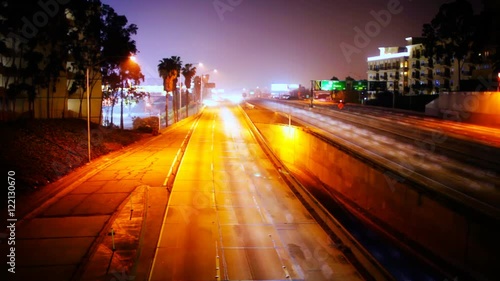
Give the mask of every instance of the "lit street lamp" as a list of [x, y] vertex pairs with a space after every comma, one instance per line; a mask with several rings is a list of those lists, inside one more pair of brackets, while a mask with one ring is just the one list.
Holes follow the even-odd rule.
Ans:
[[89, 71], [89, 67], [87, 67], [86, 72], [86, 79], [87, 99], [87, 127], [88, 135], [87, 133], [88, 143], [88, 160], [90, 163], [91, 159], [91, 142], [90, 123], [90, 92]]
[[[122, 84], [121, 93], [121, 97], [120, 95], [121, 100], [120, 117], [120, 129], [124, 129], [123, 111], [124, 93], [123, 94], [125, 83], [124, 82], [123, 75], [124, 73], [121, 68], [120, 71], [120, 79]], [[128, 58], [128, 61], [123, 62], [121, 66], [129, 61], [134, 63], [137, 64], [137, 59], [134, 55], [130, 55]]]
[[[88, 144], [87, 142], [88, 148], [88, 161], [91, 162], [91, 141], [90, 120], [91, 117], [90, 114], [90, 68], [91, 66], [89, 65], [86, 70], [86, 84], [87, 106], [87, 134]], [[121, 119], [120, 121], [121, 129], [123, 129], [123, 82], [122, 80], [121, 101], [122, 105], [121, 110]], [[133, 56], [129, 56], [129, 60], [134, 61], [132, 62], [137, 63], [136, 57], [132, 55]], [[121, 69], [120, 72], [120, 77], [122, 77], [121, 73]], [[95, 72], [95, 69], [91, 70]]]
[[500, 92], [500, 71], [498, 74], [497, 92]]
[[[203, 87], [204, 81], [203, 81], [205, 76], [208, 77], [210, 73], [206, 73], [205, 75], [204, 73], [201, 77], [200, 94], [200, 102], [204, 103], [203, 102]], [[213, 69], [212, 71], [213, 73], [217, 73], [217, 69]]]
[[288, 126], [290, 129], [291, 125], [291, 119], [292, 117], [291, 112], [287, 113], [285, 112], [277, 111], [274, 113], [281, 114], [279, 113], [286, 115], [288, 118]]
[[[209, 72], [216, 73], [217, 73], [217, 69], [213, 69], [211, 70], [210, 70], [204, 74], [203, 73], [200, 77], [200, 103], [203, 103], [203, 88], [204, 80], [203, 82], [204, 77], [208, 76], [211, 73]], [[199, 62], [198, 65], [200, 68], [204, 67], [203, 63]]]

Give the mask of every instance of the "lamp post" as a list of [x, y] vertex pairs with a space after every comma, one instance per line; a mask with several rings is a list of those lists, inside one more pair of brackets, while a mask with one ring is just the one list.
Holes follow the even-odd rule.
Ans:
[[274, 113], [281, 114], [282, 114], [286, 116], [287, 118], [288, 116], [288, 126], [290, 129], [291, 125], [291, 117], [292, 119], [291, 108], [290, 111], [287, 113], [283, 111], [277, 111]]
[[124, 95], [124, 86], [125, 88], [124, 74], [126, 74], [130, 71], [126, 71], [123, 69], [124, 64], [129, 62], [130, 61], [137, 64], [137, 60], [135, 56], [131, 55], [128, 58], [128, 60], [122, 63], [121, 63], [119, 72], [120, 76], [121, 85], [120, 104], [120, 129], [124, 129], [123, 111]]
[[205, 74], [203, 74], [202, 76], [201, 74], [200, 87], [200, 102], [203, 106], [203, 87], [204, 81], [203, 81]]
[[[204, 82], [203, 79], [205, 76], [209, 77], [210, 72], [207, 73], [202, 75], [201, 77], [200, 94], [200, 101], [203, 102], [203, 86]], [[217, 73], [217, 69], [212, 69], [211, 72], [216, 73]]]
[[179, 118], [179, 122], [182, 118], [182, 86], [181, 75], [179, 75], [179, 116], [180, 114]]
[[500, 71], [498, 74], [497, 88], [497, 92], [500, 92]]
[[[217, 73], [217, 69], [212, 69], [210, 70], [204, 74], [203, 73], [200, 77], [200, 103], [203, 103], [203, 88], [204, 80], [203, 82], [204, 77], [209, 75], [212, 71], [212, 73]], [[202, 64], [204, 63], [199, 62], [198, 65], [200, 68], [205, 66]]]
[[158, 132], [160, 132], [161, 128], [161, 110], [160, 108], [158, 115]]
[[124, 128], [123, 111], [123, 103], [124, 95], [123, 93], [124, 89], [124, 85], [123, 76], [120, 69], [121, 90], [120, 95], [120, 129], [123, 130]]
[[310, 103], [309, 107], [312, 108], [313, 108], [314, 98], [314, 80], [311, 80], [311, 84], [310, 95], [311, 95], [310, 98]]
[[91, 142], [90, 123], [90, 81], [89, 76], [90, 70], [89, 72], [89, 67], [87, 67], [86, 72], [86, 80], [87, 100], [87, 127], [88, 151], [88, 161], [91, 162]]
[[[86, 71], [86, 93], [87, 99], [86, 97], [87, 103], [87, 134], [88, 156], [88, 161], [91, 162], [91, 139], [90, 124], [90, 120], [91, 116], [90, 115], [91, 111], [90, 104], [90, 69], [92, 66], [92, 71], [95, 71], [94, 67], [95, 65], [95, 64], [91, 66], [87, 66]], [[121, 107], [121, 118], [120, 123], [122, 130], [123, 128], [123, 84], [122, 73], [120, 69], [120, 79], [122, 80], [121, 99], [122, 106]], [[135, 63], [136, 63], [136, 57], [132, 55], [128, 57], [129, 59]]]

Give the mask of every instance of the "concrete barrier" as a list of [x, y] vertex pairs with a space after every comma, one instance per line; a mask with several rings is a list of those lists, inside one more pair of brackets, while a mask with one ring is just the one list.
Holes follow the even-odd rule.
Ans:
[[263, 124], [255, 124], [262, 134], [275, 155], [285, 164], [306, 169], [317, 177], [331, 189], [332, 194], [339, 194], [352, 205], [357, 207], [385, 231], [389, 230], [401, 243], [429, 256], [433, 256], [433, 260], [444, 261], [444, 264], [451, 265], [457, 276], [467, 275], [478, 280], [496, 280], [497, 267], [500, 262], [500, 226], [497, 221], [482, 219], [447, 205], [426, 193], [421, 192], [425, 187], [417, 188], [406, 180], [388, 171], [370, 164], [369, 159], [362, 159], [329, 144], [305, 131], [287, 126]]
[[500, 114], [498, 110], [500, 106], [500, 92], [443, 92], [438, 98], [426, 105], [425, 112], [427, 115], [439, 117], [444, 119], [475, 124], [500, 128]]

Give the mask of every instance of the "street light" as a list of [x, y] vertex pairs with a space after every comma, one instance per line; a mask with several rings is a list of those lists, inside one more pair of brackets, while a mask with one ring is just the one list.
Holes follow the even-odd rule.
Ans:
[[[200, 102], [203, 103], [203, 88], [204, 80], [203, 82], [204, 77], [209, 75], [211, 73], [209, 72], [201, 75], [200, 88]], [[217, 69], [212, 69], [211, 72], [216, 73], [217, 73]], [[201, 66], [204, 66], [201, 64], [200, 62]]]
[[88, 141], [88, 161], [91, 162], [91, 142], [90, 123], [90, 92], [89, 71], [89, 67], [87, 67], [86, 72], [86, 79], [87, 99], [87, 129], [88, 133], [87, 135]]
[[[178, 108], [179, 108], [178, 112], [180, 116], [181, 117], [177, 117], [181, 119], [183, 115], [181, 111], [182, 109], [182, 101], [183, 87], [186, 95], [186, 93], [187, 89], [185, 83], [187, 82], [185, 81], [184, 80], [184, 86], [181, 79], [182, 79], [182, 75], [179, 75], [178, 82], [179, 82], [177, 86], [179, 87], [179, 95]], [[189, 101], [189, 99], [186, 99], [186, 111], [185, 109], [186, 118], [189, 117], [188, 114], [188, 108], [189, 104], [187, 104], [187, 101]]]
[[[95, 71], [94, 67], [95, 65], [96, 64], [87, 66], [86, 71], [86, 84], [87, 106], [87, 134], [88, 156], [88, 161], [91, 162], [91, 141], [90, 120], [90, 68], [93, 67], [92, 71]], [[122, 109], [121, 107], [122, 112], [121, 117], [121, 127], [123, 130], [123, 80], [122, 82], [122, 90], [121, 95]], [[127, 58], [137, 64], [137, 60], [135, 56], [132, 55]], [[121, 76], [121, 69], [120, 71], [120, 78]]]
[[120, 71], [119, 69], [121, 84], [121, 92], [120, 99], [121, 97], [120, 106], [120, 129], [124, 129], [123, 110], [123, 106], [124, 92], [123, 94], [125, 84], [124, 83], [123, 74], [125, 74], [125, 71], [121, 71], [123, 70], [121, 69], [124, 65], [126, 63], [129, 61], [133, 62], [133, 63], [137, 64], [137, 59], [134, 55], [130, 55], [129, 57], [128, 55], [128, 61], [126, 61], [120, 64]]
[[500, 71], [498, 74], [497, 92], [500, 92]]
[[181, 76], [179, 72], [179, 102], [178, 109], [179, 107], [178, 114], [181, 115], [177, 118], [180, 119], [177, 121], [181, 121], [179, 120], [182, 119], [182, 79], [182, 74]]
[[291, 109], [289, 113], [288, 113], [281, 111], [277, 111], [274, 113], [280, 114], [280, 113], [287, 116], [288, 118], [288, 126], [290, 129], [291, 125], [291, 120], [292, 116], [291, 113]]

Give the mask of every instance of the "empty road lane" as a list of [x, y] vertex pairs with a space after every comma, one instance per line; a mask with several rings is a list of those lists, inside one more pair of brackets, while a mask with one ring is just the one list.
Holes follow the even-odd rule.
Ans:
[[253, 137], [243, 118], [243, 114], [237, 107], [229, 106], [206, 108], [194, 130], [175, 178], [163, 224], [149, 280], [338, 280], [363, 280], [355, 267], [350, 263], [294, 195]]

